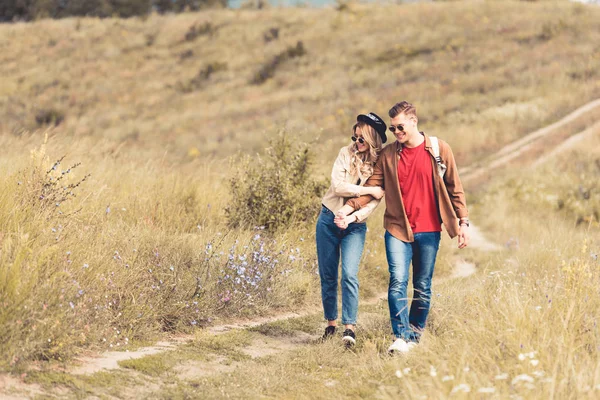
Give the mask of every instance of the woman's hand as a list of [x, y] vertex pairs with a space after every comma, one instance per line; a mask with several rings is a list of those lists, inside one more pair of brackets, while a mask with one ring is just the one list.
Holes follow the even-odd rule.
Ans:
[[350, 223], [356, 222], [358, 218], [354, 214], [347, 216], [342, 215], [344, 214], [338, 213], [334, 219], [334, 222], [337, 227], [341, 229], [346, 229]]

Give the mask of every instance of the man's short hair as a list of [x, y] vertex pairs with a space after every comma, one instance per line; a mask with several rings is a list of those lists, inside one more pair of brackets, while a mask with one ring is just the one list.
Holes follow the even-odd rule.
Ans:
[[390, 118], [394, 118], [400, 114], [404, 114], [408, 116], [411, 115], [417, 116], [416, 109], [413, 104], [410, 103], [406, 101], [402, 101], [402, 102], [397, 103], [390, 109], [388, 113]]

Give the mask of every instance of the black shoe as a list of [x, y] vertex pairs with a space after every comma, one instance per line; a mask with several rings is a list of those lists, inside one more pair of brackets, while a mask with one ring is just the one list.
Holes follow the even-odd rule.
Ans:
[[322, 337], [323, 342], [324, 341], [334, 336], [334, 335], [336, 331], [336, 327], [334, 326], [327, 326], [324, 333]]
[[356, 343], [356, 336], [354, 331], [350, 329], [346, 329], [343, 333], [343, 335], [342, 339], [345, 343], [347, 347], [352, 346]]

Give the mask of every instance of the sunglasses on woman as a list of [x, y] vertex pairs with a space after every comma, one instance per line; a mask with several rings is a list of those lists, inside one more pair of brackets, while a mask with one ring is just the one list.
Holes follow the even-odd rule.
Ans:
[[365, 142], [364, 138], [361, 137], [351, 136], [351, 140], [354, 142], [358, 141], [360, 144], [364, 144]]

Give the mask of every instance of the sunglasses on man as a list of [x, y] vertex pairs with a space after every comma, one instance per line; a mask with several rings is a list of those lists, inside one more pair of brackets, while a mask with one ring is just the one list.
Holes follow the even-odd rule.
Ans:
[[354, 142], [358, 141], [360, 144], [364, 144], [365, 142], [364, 138], [361, 137], [351, 136], [351, 140]]
[[389, 126], [389, 130], [393, 133], [395, 133], [396, 129], [401, 132], [404, 131], [404, 126], [400, 124], [396, 125], [398, 126], [391, 125]]

